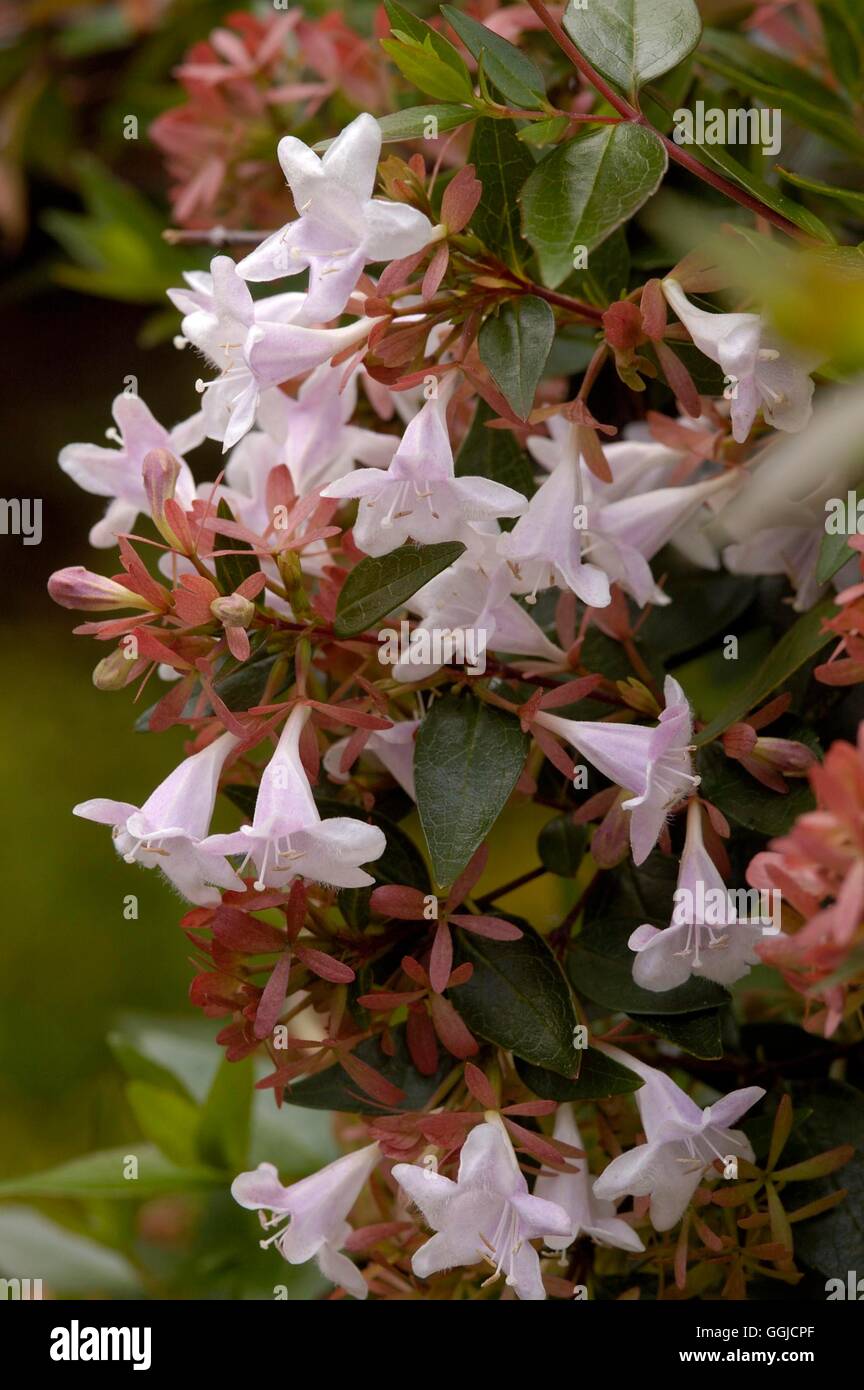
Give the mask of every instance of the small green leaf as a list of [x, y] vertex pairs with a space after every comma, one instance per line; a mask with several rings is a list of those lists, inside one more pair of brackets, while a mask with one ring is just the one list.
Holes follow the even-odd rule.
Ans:
[[752, 678], [714, 720], [697, 734], [694, 741], [699, 746], [711, 741], [759, 705], [766, 697], [787, 680], [808, 660], [831, 640], [832, 632], [823, 630], [823, 620], [836, 612], [835, 604], [827, 598], [800, 618], [775, 645]]
[[604, 1099], [634, 1092], [643, 1084], [641, 1077], [595, 1048], [589, 1047], [575, 1053], [576, 1058], [581, 1058], [578, 1073], [572, 1077], [566, 1077], [516, 1058], [516, 1070], [521, 1080], [536, 1096], [560, 1102]]
[[587, 833], [583, 826], [575, 824], [570, 815], [560, 815], [552, 818], [543, 826], [538, 838], [538, 853], [543, 866], [550, 872], [565, 878], [573, 878], [578, 870], [585, 852]]
[[787, 182], [798, 188], [826, 198], [840, 202], [846, 210], [860, 219], [864, 214], [864, 192], [836, 187], [826, 183], [784, 169], [775, 165], [776, 172]]
[[522, 938], [511, 942], [496, 941], [459, 931], [459, 961], [469, 961], [474, 967], [470, 980], [449, 992], [448, 997], [471, 1031], [481, 1037], [511, 1051], [523, 1060], [570, 1078], [579, 1064], [574, 1042], [574, 1030], [579, 1022], [565, 977], [548, 946], [526, 922], [514, 918], [522, 929]]
[[566, 115], [561, 115], [538, 121], [531, 122], [518, 132], [517, 138], [524, 144], [534, 148], [557, 143], [570, 127], [570, 121]]
[[686, 1014], [659, 1014], [653, 1015], [629, 1013], [629, 1017], [639, 1029], [646, 1028], [693, 1055], [706, 1060], [715, 1060], [723, 1057], [723, 1049], [721, 1029], [721, 1014], [717, 1008]]
[[693, 143], [692, 152], [704, 165], [712, 166], [752, 195], [816, 239], [832, 244], [835, 239], [826, 224], [813, 213], [785, 195], [775, 187], [736, 159], [722, 146]]
[[441, 101], [450, 103], [469, 102], [473, 101], [473, 86], [467, 68], [454, 50], [459, 66], [454, 65], [439, 53], [429, 30], [422, 40], [414, 39], [394, 29], [394, 38], [381, 40], [381, 46], [405, 78], [421, 91]]
[[[383, 143], [392, 143], [410, 139], [425, 138], [433, 121], [439, 133], [450, 131], [478, 117], [477, 108], [455, 103], [437, 103], [409, 107], [376, 118], [380, 129]], [[325, 152], [333, 142], [334, 137], [316, 143], [312, 148], [317, 152]]]
[[38, 1212], [24, 1207], [8, 1205], [0, 1208], [0, 1277], [10, 1280], [41, 1280], [53, 1298], [91, 1298], [98, 1295], [120, 1299], [145, 1297], [138, 1273], [126, 1258], [117, 1251], [57, 1224]]
[[[414, 1067], [405, 1039], [405, 1024], [390, 1029], [389, 1037], [394, 1049], [392, 1056], [383, 1051], [377, 1037], [367, 1038], [353, 1050], [353, 1055], [373, 1067], [392, 1084], [405, 1093], [399, 1104], [399, 1111], [417, 1111], [423, 1109], [457, 1063], [448, 1053], [441, 1056], [437, 1070], [432, 1076], [423, 1076]], [[284, 1099], [288, 1104], [316, 1109], [378, 1115], [382, 1114], [380, 1104], [363, 1093], [347, 1073], [337, 1064], [296, 1083], [285, 1091]]]
[[[825, 584], [848, 562], [855, 559], [856, 553], [849, 544], [848, 535], [844, 533], [834, 534], [826, 532], [821, 540], [816, 575], [818, 584]], [[858, 513], [858, 494], [853, 494], [855, 501], [855, 517]]]
[[415, 592], [448, 567], [464, 552], [465, 546], [460, 542], [446, 542], [432, 545], [405, 545], [381, 557], [366, 556], [350, 573], [339, 594], [334, 630], [337, 637], [346, 638], [360, 634], [404, 604]]
[[252, 1056], [238, 1061], [222, 1060], [201, 1113], [197, 1134], [197, 1149], [202, 1160], [212, 1166], [234, 1172], [243, 1169], [247, 1164], [251, 1123], [254, 1077]]
[[480, 330], [478, 345], [481, 359], [516, 414], [525, 421], [533, 408], [536, 389], [544, 370], [555, 334], [555, 316], [546, 301], [536, 296], [524, 296], [505, 303], [498, 314], [487, 319]]
[[132, 1081], [126, 1086], [126, 1096], [138, 1124], [146, 1139], [158, 1146], [168, 1159], [182, 1167], [195, 1167], [200, 1161], [196, 1141], [200, 1112], [195, 1104], [175, 1091], [163, 1089], [148, 1082]]
[[544, 78], [536, 64], [518, 48], [487, 27], [446, 3], [440, 7], [442, 13], [475, 59], [482, 60], [485, 75], [507, 101], [516, 107], [534, 109], [542, 107], [545, 90]]
[[[225, 1174], [199, 1166], [195, 1168], [175, 1165], [154, 1145], [131, 1142], [117, 1149], [98, 1151], [72, 1160], [47, 1170], [0, 1182], [0, 1198], [12, 1197], [31, 1198], [54, 1197], [85, 1200], [112, 1199], [142, 1200], [161, 1195], [185, 1193], [225, 1185]], [[130, 1157], [137, 1161], [137, 1174], [131, 1177]]]
[[555, 289], [573, 271], [576, 248], [585, 247], [589, 252], [638, 211], [659, 186], [668, 164], [665, 149], [656, 135], [646, 128], [626, 121], [564, 143], [543, 159], [527, 180], [520, 195], [523, 234], [538, 255], [545, 284]]
[[589, 0], [588, 4], [570, 3], [564, 17], [564, 28], [584, 55], [600, 73], [629, 94], [634, 94], [640, 86], [660, 76], [681, 62], [698, 44], [701, 32], [700, 14], [693, 0]]
[[475, 166], [477, 178], [482, 184], [481, 198], [472, 218], [471, 228], [490, 250], [499, 255], [515, 270], [532, 254], [520, 233], [517, 199], [520, 190], [535, 167], [534, 157], [518, 137], [513, 121], [484, 118], [478, 121], [474, 129], [469, 159]]
[[436, 881], [442, 887], [452, 883], [490, 831], [510, 795], [524, 765], [529, 743], [516, 718], [469, 695], [453, 695], [434, 702], [420, 728], [416, 742], [415, 773], [418, 811], [430, 853]]

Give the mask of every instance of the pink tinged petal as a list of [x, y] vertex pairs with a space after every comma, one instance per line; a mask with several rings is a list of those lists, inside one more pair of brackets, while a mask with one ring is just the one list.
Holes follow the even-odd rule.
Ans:
[[423, 1214], [429, 1225], [440, 1229], [449, 1205], [457, 1195], [458, 1189], [456, 1182], [428, 1168], [412, 1164], [396, 1164], [392, 1170], [392, 1176]]
[[468, 521], [479, 521], [488, 517], [519, 516], [529, 504], [523, 494], [490, 479], [477, 476], [465, 476], [454, 479], [452, 487]]
[[238, 739], [226, 732], [202, 751], [186, 759], [155, 790], [141, 808], [141, 818], [151, 833], [170, 828], [178, 828], [192, 838], [200, 840], [207, 835], [219, 780], [226, 759], [237, 745]]
[[628, 944], [631, 950], [638, 953], [632, 967], [633, 981], [642, 988], [654, 992], [663, 992], [680, 986], [690, 978], [693, 971], [694, 951], [686, 949], [693, 929], [685, 925], [670, 927], [662, 931], [645, 924], [630, 936]]
[[570, 1217], [561, 1203], [534, 1195], [516, 1193], [510, 1198], [511, 1204], [519, 1216], [520, 1232], [526, 1240], [541, 1237], [548, 1231], [553, 1237], [564, 1238], [569, 1236], [572, 1226]]
[[90, 544], [97, 548], [110, 548], [116, 545], [118, 536], [132, 531], [139, 512], [138, 503], [130, 503], [116, 499], [110, 503], [103, 518], [92, 527], [88, 537]]
[[372, 884], [375, 880], [358, 866], [378, 860], [386, 848], [386, 837], [379, 828], [349, 817], [331, 817], [292, 836], [292, 847], [299, 855], [294, 870], [305, 878], [337, 887], [364, 887]]
[[341, 1243], [347, 1216], [381, 1157], [377, 1142], [342, 1157], [315, 1173], [290, 1186], [282, 1198], [279, 1210], [290, 1212], [291, 1221], [286, 1233], [279, 1240], [280, 1251], [291, 1264], [300, 1264], [316, 1255], [325, 1243]]
[[647, 1143], [635, 1147], [613, 1159], [593, 1184], [593, 1196], [601, 1200], [615, 1202], [627, 1195], [642, 1196], [650, 1195], [663, 1170], [663, 1161], [672, 1156], [665, 1151], [671, 1146]]
[[[321, 167], [325, 175], [361, 200], [369, 199], [373, 191], [382, 142], [381, 130], [376, 119], [368, 113], [362, 113], [345, 128], [326, 150], [321, 161]], [[295, 157], [293, 149], [289, 158], [283, 162], [280, 143], [280, 160], [290, 183], [293, 175]], [[304, 162], [299, 168], [301, 179], [308, 165]]]
[[511, 1143], [502, 1125], [496, 1122], [484, 1122], [471, 1130], [461, 1150], [458, 1180], [460, 1188], [479, 1185], [508, 1199], [517, 1193], [527, 1193], [527, 1183], [520, 1169]]
[[541, 711], [536, 715], [536, 723], [563, 737], [568, 744], [584, 756], [611, 781], [629, 791], [640, 793], [645, 790], [652, 734], [650, 729], [638, 725], [571, 720]]
[[704, 1166], [687, 1162], [689, 1156], [683, 1146], [667, 1145], [660, 1150], [664, 1160], [663, 1166], [657, 1177], [657, 1181], [651, 1193], [650, 1217], [653, 1227], [659, 1232], [670, 1230], [680, 1221], [704, 1175]]
[[303, 316], [310, 322], [325, 322], [337, 317], [342, 313], [367, 260], [361, 248], [351, 254], [332, 258], [326, 255], [319, 258], [310, 258], [310, 272], [308, 297]]
[[256, 833], [264, 836], [277, 835], [288, 835], [317, 823], [320, 818], [300, 756], [300, 737], [311, 712], [308, 706], [296, 705], [286, 721], [275, 751], [262, 776], [256, 801], [253, 826]]
[[541, 1301], [547, 1297], [542, 1280], [539, 1253], [531, 1244], [524, 1242], [512, 1256], [509, 1272], [507, 1276], [507, 1284], [513, 1288], [521, 1301]]
[[78, 804], [73, 807], [73, 814], [99, 823], [115, 826], [125, 824], [129, 817], [137, 812], [138, 808], [130, 804], [103, 798], [95, 798]]
[[405, 204], [399, 204], [375, 198], [366, 205], [364, 212], [366, 231], [364, 242], [366, 259], [370, 261], [389, 261], [406, 257], [426, 247], [432, 239], [433, 231], [432, 224], [422, 212]]
[[261, 1162], [256, 1169], [239, 1174], [231, 1183], [231, 1195], [240, 1206], [250, 1210], [262, 1209], [277, 1212], [290, 1210], [286, 1203], [290, 1189], [282, 1184], [279, 1179], [277, 1169], [271, 1163]]
[[765, 1095], [765, 1089], [755, 1086], [735, 1090], [712, 1105], [705, 1111], [706, 1123], [722, 1128], [727, 1128], [732, 1125]]
[[749, 349], [755, 352], [761, 327], [758, 315], [744, 313], [734, 314], [716, 313], [703, 310], [690, 303], [680, 286], [674, 279], [668, 278], [661, 283], [665, 298], [689, 332], [694, 343], [702, 353], [720, 365], [721, 346], [726, 338], [738, 330], [744, 330], [750, 339], [734, 340], [736, 348], [736, 361], [741, 362], [741, 352], [745, 344], [749, 342]]
[[324, 1277], [334, 1284], [343, 1288], [354, 1297], [362, 1300], [368, 1296], [368, 1287], [360, 1270], [348, 1257], [326, 1242], [319, 1250], [316, 1257], [319, 1269]]

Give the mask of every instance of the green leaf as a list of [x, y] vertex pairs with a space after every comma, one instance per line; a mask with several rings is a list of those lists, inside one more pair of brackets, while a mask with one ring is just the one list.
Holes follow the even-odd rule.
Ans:
[[[767, 836], [777, 836], [787, 833], [798, 816], [814, 808], [815, 802], [807, 780], [792, 779], [788, 795], [772, 791], [757, 781], [737, 762], [727, 757], [718, 743], [702, 748], [698, 761], [698, 771], [702, 778], [699, 794], [718, 807], [729, 820]], [[798, 737], [793, 732], [783, 737]]]
[[[163, 1195], [205, 1190], [215, 1185], [224, 1188], [226, 1178], [223, 1173], [201, 1167], [180, 1167], [171, 1162], [155, 1146], [132, 1141], [121, 1147], [92, 1153], [41, 1172], [0, 1182], [0, 1198], [12, 1197], [33, 1198], [54, 1197], [85, 1200], [108, 1198], [113, 1199], [141, 1200]], [[130, 1171], [129, 1158], [137, 1160], [137, 1178], [125, 1177], [124, 1173]]]
[[[627, 943], [632, 932], [649, 918], [643, 915], [607, 917], [593, 921], [584, 928], [574, 943], [568, 958], [568, 974], [575, 991], [608, 1010], [632, 1014], [664, 1016], [690, 1014], [717, 1007], [728, 1002], [729, 994], [718, 985], [695, 976], [675, 989], [656, 993], [642, 988], [633, 981], [632, 966], [636, 956]], [[671, 910], [665, 921], [653, 923], [665, 927], [669, 925]]]
[[[532, 463], [527, 453], [521, 446], [512, 431], [489, 429], [486, 424], [497, 414], [481, 398], [478, 402], [471, 426], [455, 460], [456, 477], [479, 476], [493, 480], [531, 497], [535, 490]], [[512, 529], [516, 518], [500, 518], [501, 529]]]
[[[423, 1109], [457, 1063], [447, 1053], [441, 1056], [437, 1070], [432, 1076], [423, 1076], [414, 1067], [405, 1039], [405, 1024], [391, 1028], [389, 1035], [394, 1051], [392, 1057], [382, 1050], [377, 1037], [367, 1038], [353, 1050], [353, 1055], [373, 1067], [390, 1082], [405, 1093], [398, 1110], [417, 1111]], [[337, 1064], [296, 1083], [285, 1091], [284, 1099], [290, 1105], [344, 1112], [381, 1115], [381, 1105], [363, 1093], [343, 1069]]]
[[473, 135], [469, 158], [475, 166], [477, 177], [482, 185], [482, 194], [471, 223], [472, 229], [490, 250], [502, 257], [513, 268], [517, 270], [530, 255], [530, 250], [520, 234], [517, 197], [521, 188], [535, 167], [534, 158], [518, 137], [513, 121], [482, 118], [477, 122]]
[[524, 934], [517, 941], [496, 941], [459, 931], [458, 954], [460, 962], [468, 961], [475, 967], [470, 979], [447, 994], [471, 1032], [512, 1052], [523, 1060], [570, 1078], [578, 1065], [573, 1033], [579, 1021], [567, 982], [552, 952], [539, 935], [522, 919], [509, 919], [517, 921]]
[[851, 105], [839, 93], [828, 88], [799, 64], [790, 61], [727, 30], [706, 29], [699, 52], [699, 63], [721, 74], [743, 94], [760, 97], [768, 104], [782, 110], [784, 117], [791, 117], [807, 128], [820, 134], [841, 148], [860, 154], [864, 151], [864, 139], [856, 132]]
[[575, 824], [570, 815], [560, 815], [552, 818], [545, 824], [539, 834], [537, 848], [541, 862], [548, 871], [562, 877], [573, 878], [578, 871], [585, 852], [587, 833], [583, 826]]
[[569, 128], [570, 122], [566, 115], [551, 117], [545, 120], [535, 121], [524, 126], [518, 133], [517, 138], [524, 144], [533, 148], [551, 144], [556, 144]]
[[643, 84], [662, 75], [683, 60], [699, 42], [701, 27], [699, 12], [692, 0], [590, 0], [580, 5], [578, 1], [568, 6], [563, 22], [564, 28], [584, 55], [601, 74], [631, 95]]
[[[850, 547], [847, 533], [832, 534], [826, 531], [821, 541], [816, 576], [818, 584], [825, 584], [847, 563], [855, 558], [856, 552]], [[854, 493], [856, 518], [858, 513], [858, 493]]]
[[694, 741], [698, 746], [708, 743], [763, 702], [766, 697], [787, 680], [807, 661], [818, 653], [832, 638], [831, 631], [823, 631], [822, 622], [837, 610], [831, 599], [826, 599], [799, 618], [775, 645], [752, 678], [736, 695], [717, 717], [697, 734]]
[[544, 78], [536, 64], [518, 48], [488, 28], [450, 5], [440, 5], [442, 13], [474, 58], [482, 61], [484, 74], [509, 104], [521, 108], [535, 109], [542, 106], [545, 89]]
[[473, 101], [473, 85], [467, 68], [455, 49], [448, 44], [456, 61], [452, 61], [440, 51], [439, 38], [425, 25], [426, 33], [422, 39], [412, 37], [394, 28], [394, 38], [381, 40], [381, 46], [405, 78], [421, 91], [441, 101], [452, 103]]
[[254, 1076], [254, 1063], [251, 1056], [238, 1061], [222, 1060], [201, 1113], [197, 1134], [197, 1149], [202, 1160], [209, 1165], [233, 1172], [239, 1171], [247, 1165], [251, 1125]]
[[717, 1060], [723, 1056], [720, 1010], [712, 1009], [694, 1013], [670, 1015], [666, 1014], [646, 1015], [630, 1013], [630, 1018], [640, 1029], [647, 1028], [691, 1054], [703, 1059]]
[[589, 253], [636, 212], [658, 188], [667, 167], [667, 154], [657, 135], [644, 127], [626, 121], [564, 143], [543, 159], [525, 183], [520, 196], [523, 234], [537, 253], [545, 283], [554, 289], [573, 271], [575, 248], [585, 246]]
[[776, 172], [787, 182], [794, 186], [817, 195], [840, 202], [848, 211], [860, 219], [864, 214], [864, 192], [835, 187], [820, 181], [784, 169], [775, 165]]
[[138, 1124], [146, 1139], [158, 1146], [168, 1159], [182, 1167], [195, 1167], [200, 1161], [196, 1140], [200, 1116], [200, 1112], [195, 1104], [175, 1091], [163, 1089], [149, 1082], [131, 1081], [126, 1088], [126, 1096]]
[[594, 1048], [589, 1047], [574, 1054], [582, 1060], [577, 1075], [569, 1078], [516, 1058], [516, 1070], [523, 1083], [538, 1097], [562, 1102], [606, 1099], [613, 1096], [632, 1093], [644, 1083], [638, 1075]]
[[[377, 117], [383, 143], [392, 143], [410, 139], [425, 138], [430, 127], [430, 121], [434, 120], [440, 133], [449, 131], [477, 118], [477, 108], [455, 103], [437, 103], [410, 107]], [[334, 138], [318, 141], [312, 148], [317, 152], [325, 152], [333, 142]]]
[[849, 1194], [836, 1208], [794, 1226], [796, 1257], [825, 1276], [846, 1279], [847, 1270], [856, 1270], [859, 1278], [864, 1274], [864, 1094], [856, 1088], [843, 1082], [825, 1079], [815, 1085], [796, 1087], [793, 1093], [795, 1107], [808, 1106], [812, 1112], [798, 1127], [783, 1155], [784, 1164], [805, 1159], [842, 1144], [852, 1144], [856, 1151], [850, 1162], [832, 1174], [808, 1183], [796, 1184], [787, 1195], [786, 1207], [800, 1207], [843, 1188]]
[[[574, 273], [564, 286], [566, 292], [604, 308], [624, 295], [628, 288], [630, 268], [630, 255], [625, 231], [623, 227], [613, 232], [592, 254], [585, 268]], [[596, 342], [591, 339], [592, 348], [596, 347]]]
[[405, 545], [381, 557], [366, 556], [349, 574], [338, 596], [334, 631], [337, 637], [348, 638], [366, 631], [381, 619], [399, 608], [418, 590], [457, 560], [466, 548], [461, 542], [446, 542], [432, 545]]
[[485, 321], [479, 333], [478, 344], [481, 359], [519, 419], [526, 420], [533, 407], [536, 388], [542, 376], [555, 334], [555, 317], [547, 301], [535, 296], [524, 296], [506, 302], [499, 312]]
[[[232, 594], [245, 579], [258, 572], [260, 566], [250, 544], [235, 537], [221, 536], [214, 534], [214, 549], [226, 549], [248, 551], [250, 555], [238, 554], [220, 555], [215, 558], [216, 577], [218, 584], [225, 594]], [[226, 500], [221, 498], [217, 510], [217, 518], [233, 522], [237, 520]]]
[[708, 167], [713, 167], [749, 193], [816, 239], [830, 243], [835, 240], [828, 227], [814, 214], [783, 194], [775, 187], [736, 159], [724, 147], [717, 145], [702, 145], [694, 143], [691, 148], [696, 158]]
[[753, 600], [756, 586], [752, 578], [720, 572], [672, 575], [664, 586], [664, 591], [673, 601], [666, 606], [655, 606], [640, 628], [640, 640], [661, 658], [677, 656], [703, 645], [719, 633], [729, 631], [729, 625], [739, 618]]
[[109, 1296], [117, 1299], [144, 1297], [138, 1273], [121, 1254], [80, 1234], [68, 1230], [39, 1213], [24, 1207], [4, 1206], [0, 1211], [0, 1278], [41, 1280], [54, 1298]]
[[529, 740], [514, 717], [469, 695], [461, 696], [453, 694], [434, 702], [419, 729], [415, 754], [415, 775], [418, 811], [430, 853], [435, 878], [439, 886], [447, 886], [456, 878], [486, 837], [506, 803], [524, 766]]

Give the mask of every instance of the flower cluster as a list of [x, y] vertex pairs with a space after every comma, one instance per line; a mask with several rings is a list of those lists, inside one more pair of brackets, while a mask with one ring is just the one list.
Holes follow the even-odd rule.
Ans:
[[[799, 610], [819, 596], [813, 515], [781, 527], [764, 503], [785, 441], [810, 425], [816, 362], [775, 335], [761, 314], [697, 304], [706, 286], [686, 261], [600, 307], [580, 280], [544, 273], [545, 233], [531, 242], [533, 172], [525, 178], [521, 247], [490, 246], [502, 192], [479, 162], [443, 172], [443, 158], [382, 156], [383, 71], [338, 15], [310, 22], [297, 10], [266, 20], [237, 16], [190, 55], [179, 75], [191, 99], [159, 120], [154, 135], [170, 157], [176, 219], [188, 227], [281, 223], [168, 293], [181, 318], [177, 347], [201, 356], [200, 408], [169, 430], [132, 394], [115, 400], [111, 447], [70, 443], [59, 464], [80, 487], [109, 501], [90, 543], [120, 555], [117, 574], [70, 566], [51, 577], [52, 598], [89, 616], [76, 631], [107, 645], [93, 676], [98, 689], [162, 690], [142, 719], [149, 731], [184, 728], [187, 755], [140, 807], [100, 796], [74, 807], [76, 815], [108, 826], [125, 862], [159, 870], [190, 906], [182, 923], [197, 956], [192, 1002], [224, 1024], [218, 1038], [232, 1061], [255, 1054], [270, 1068], [259, 1084], [290, 1105], [323, 1084], [357, 1120], [342, 1158], [286, 1187], [270, 1162], [235, 1178], [235, 1201], [260, 1213], [271, 1244], [293, 1265], [316, 1259], [323, 1277], [356, 1297], [569, 1296], [594, 1283], [596, 1260], [623, 1294], [637, 1255], [662, 1283], [673, 1264], [679, 1292], [706, 1249], [717, 1259], [698, 1284], [736, 1295], [756, 1267], [787, 1278], [793, 1253], [774, 1187], [740, 1234], [707, 1219], [727, 1178], [756, 1164], [755, 1141], [735, 1126], [766, 1094], [760, 1085], [708, 1091], [687, 1058], [721, 1058], [720, 1012], [760, 960], [824, 1011], [806, 1024], [832, 1034], [859, 1011], [864, 879], [861, 830], [864, 746], [833, 745], [822, 764], [802, 729], [759, 730], [789, 716], [790, 695], [763, 703], [817, 648], [787, 635], [778, 671], [733, 691], [727, 712], [677, 657], [724, 637], [756, 596], [757, 576], [794, 576]], [[458, 46], [393, 5], [387, 51], [406, 75], [428, 72], [468, 119], [512, 127], [513, 112], [489, 92], [518, 84], [503, 57], [523, 27], [465, 20]], [[757, 830], [756, 809], [804, 794], [807, 776], [819, 802], [749, 867], [751, 886], [780, 892], [806, 924], [778, 934], [733, 901], [730, 821]], [[533, 804], [557, 813], [541, 837], [541, 865], [491, 890], [497, 818]], [[572, 882], [565, 918], [551, 932], [494, 904], [547, 871]], [[339, 84], [363, 110], [334, 138], [313, 147], [282, 127], [319, 108]], [[664, 406], [623, 430], [600, 419], [603, 381], [637, 395], [662, 378]], [[518, 80], [560, 139], [586, 111], [585, 91], [563, 112], [532, 91], [529, 59]], [[208, 439], [221, 445], [224, 466], [208, 481], [188, 458]], [[219, 789], [245, 820], [226, 832], [211, 824]], [[397, 617], [409, 640], [394, 654], [384, 643], [384, 621]], [[504, 44], [477, 65], [477, 28]], [[428, 857], [400, 823], [416, 809]], [[699, 393], [696, 359], [724, 385]], [[573, 1039], [590, 1016], [591, 1047], [574, 1057]], [[566, 360], [573, 333], [588, 352], [578, 369]], [[275, 145], [278, 166], [263, 168], [261, 142]], [[843, 628], [853, 663], [861, 637]], [[851, 615], [861, 590], [840, 596]]]

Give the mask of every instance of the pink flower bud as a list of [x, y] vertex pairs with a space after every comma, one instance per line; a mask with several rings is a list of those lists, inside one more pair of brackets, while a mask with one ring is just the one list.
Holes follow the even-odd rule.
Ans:
[[218, 597], [211, 603], [210, 608], [212, 615], [226, 627], [235, 627], [246, 628], [251, 624], [255, 611], [254, 603], [237, 592], [225, 597]]
[[94, 687], [101, 691], [111, 691], [123, 689], [135, 673], [138, 664], [127, 657], [122, 647], [118, 647], [97, 664], [93, 671], [92, 680]]
[[127, 589], [114, 580], [90, 571], [81, 566], [71, 566], [55, 572], [48, 581], [48, 591], [54, 601], [65, 608], [87, 611], [105, 611], [121, 608], [135, 608], [146, 609], [150, 606], [141, 596]]
[[177, 539], [166, 518], [165, 509], [166, 502], [174, 498], [175, 491], [181, 469], [181, 462], [167, 449], [154, 449], [146, 454], [142, 466], [143, 482], [153, 523], [171, 546], [177, 545]]

